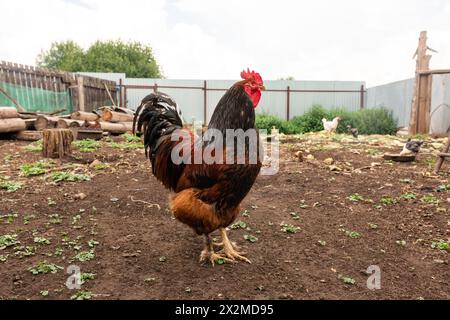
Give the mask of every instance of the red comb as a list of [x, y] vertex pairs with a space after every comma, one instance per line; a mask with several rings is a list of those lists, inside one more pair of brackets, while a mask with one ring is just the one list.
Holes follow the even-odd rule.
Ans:
[[259, 73], [257, 73], [254, 71], [250, 71], [250, 70], [248, 67], [246, 72], [244, 69], [241, 73], [241, 78], [247, 80], [252, 80], [256, 82], [257, 84], [262, 85], [263, 83], [263, 81]]

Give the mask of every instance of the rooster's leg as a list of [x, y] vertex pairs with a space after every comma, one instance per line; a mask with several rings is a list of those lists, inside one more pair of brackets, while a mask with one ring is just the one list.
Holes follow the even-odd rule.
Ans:
[[251, 261], [242, 255], [246, 253], [244, 253], [238, 252], [229, 239], [225, 228], [221, 228], [220, 230], [222, 238], [223, 250], [222, 248], [221, 253], [224, 253], [225, 256], [233, 261], [237, 259], [238, 260], [244, 261], [248, 263], [251, 263]]
[[220, 260], [227, 262], [233, 262], [234, 259], [230, 259], [223, 255], [214, 252], [213, 245], [212, 241], [209, 235], [205, 234], [205, 247], [200, 256], [200, 262], [205, 262], [203, 261], [209, 260], [213, 266], [214, 266], [217, 261]]

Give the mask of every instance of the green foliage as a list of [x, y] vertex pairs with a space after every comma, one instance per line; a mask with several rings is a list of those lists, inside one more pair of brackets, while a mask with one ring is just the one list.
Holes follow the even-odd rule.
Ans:
[[341, 120], [337, 129], [337, 133], [346, 133], [348, 124], [354, 128], [358, 128], [359, 133], [368, 135], [373, 134], [396, 134], [397, 122], [393, 117], [393, 113], [384, 108], [365, 109], [351, 112], [344, 109], [337, 109], [327, 110], [318, 105], [314, 105], [308, 112], [301, 116], [295, 117], [289, 121], [283, 120], [275, 116], [267, 115], [258, 115], [256, 118], [256, 126], [260, 129], [265, 129], [269, 131], [275, 126], [281, 133], [288, 134], [301, 134], [309, 132], [316, 132], [324, 130], [322, 120], [324, 118], [330, 121], [339, 115]]
[[80, 152], [87, 153], [97, 151], [101, 146], [100, 142], [96, 141], [92, 139], [86, 139], [84, 140], [79, 140], [75, 141], [72, 143], [75, 147], [79, 149]]
[[433, 249], [437, 249], [445, 251], [446, 250], [450, 250], [450, 244], [447, 242], [443, 240], [440, 240], [436, 242], [433, 242], [431, 246]]
[[56, 42], [52, 44], [49, 50], [44, 52], [38, 56], [37, 61], [38, 66], [54, 69], [59, 69], [72, 72], [79, 72], [83, 71], [96, 72], [109, 72], [126, 73], [127, 77], [144, 78], [162, 78], [160, 68], [155, 59], [151, 47], [137, 42], [124, 42], [120, 40], [108, 40], [106, 41], [98, 41], [91, 45], [87, 50], [83, 50], [79, 45], [72, 41], [60, 42]]
[[43, 150], [43, 140], [39, 140], [32, 143], [25, 147], [25, 150], [31, 152], [36, 152], [36, 153], [44, 151]]
[[120, 136], [125, 140], [125, 141], [130, 143], [131, 142], [141, 142], [141, 138], [135, 135], [128, 133], [126, 133]]
[[34, 176], [41, 175], [47, 173], [47, 169], [51, 167], [53, 164], [46, 162], [41, 161], [39, 162], [29, 164], [25, 164], [20, 167], [21, 172], [26, 176]]
[[71, 172], [53, 172], [51, 176], [51, 178], [55, 183], [67, 181], [66, 182], [90, 181], [91, 177], [87, 175], [73, 173]]
[[10, 193], [13, 192], [14, 192], [22, 188], [23, 186], [23, 184], [19, 182], [11, 181], [7, 181], [9, 180], [0, 182], [0, 189], [3, 189]]
[[86, 71], [84, 68], [84, 53], [82, 48], [78, 44], [73, 41], [69, 40], [64, 42], [56, 42], [52, 43], [49, 50], [41, 53], [37, 58], [37, 65], [41, 67], [52, 69], [58, 69], [73, 72]]
[[17, 235], [15, 234], [9, 235], [11, 234], [8, 234], [0, 236], [0, 250], [2, 250], [8, 247], [18, 244], [19, 242], [17, 239]]
[[62, 270], [63, 268], [52, 263], [48, 263], [45, 261], [41, 262], [39, 262], [36, 266], [29, 269], [30, 272], [35, 275], [42, 274], [52, 273], [53, 274], [57, 272], [58, 270]]

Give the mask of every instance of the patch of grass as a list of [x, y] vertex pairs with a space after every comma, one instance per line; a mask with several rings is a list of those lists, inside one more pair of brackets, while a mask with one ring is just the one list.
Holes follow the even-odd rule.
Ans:
[[240, 220], [237, 221], [230, 226], [230, 228], [234, 230], [241, 229], [246, 229], [247, 227], [247, 223], [244, 222]]
[[52, 274], [57, 273], [58, 270], [62, 270], [64, 268], [52, 263], [48, 263], [47, 261], [41, 261], [43, 262], [39, 262], [36, 266], [29, 269], [30, 272], [35, 275], [41, 274], [45, 274], [52, 273]]
[[14, 213], [10, 213], [5, 215], [0, 216], [0, 220], [5, 220], [6, 223], [9, 224], [13, 223], [15, 218], [19, 217], [17, 216], [19, 215]]
[[93, 296], [92, 292], [86, 291], [78, 291], [76, 294], [72, 295], [70, 299], [73, 300], [90, 300], [94, 297]]
[[244, 239], [252, 243], [254, 243], [258, 241], [258, 238], [252, 235], [244, 235]]
[[350, 285], [354, 285], [356, 282], [353, 278], [345, 276], [339, 276], [338, 278], [346, 284]]
[[402, 195], [398, 198], [405, 200], [413, 200], [417, 199], [417, 195], [414, 193], [406, 193]]
[[349, 237], [353, 239], [357, 239], [362, 237], [362, 236], [359, 232], [355, 231], [350, 231], [343, 229], [339, 229], [339, 231], [343, 232]]
[[75, 141], [72, 143], [80, 152], [87, 153], [94, 152], [98, 150], [101, 146], [101, 143], [95, 140], [91, 139], [87, 139], [83, 140], [79, 140]]
[[89, 250], [91, 251], [84, 251], [77, 254], [74, 258], [75, 259], [81, 262], [84, 262], [89, 261], [95, 258], [95, 255], [94, 250]]
[[384, 206], [388, 206], [395, 205], [397, 202], [397, 200], [391, 197], [383, 197], [382, 199], [381, 197], [380, 203], [384, 205]]
[[420, 200], [425, 203], [432, 204], [439, 204], [440, 200], [432, 195], [424, 195]]
[[88, 241], [88, 245], [90, 248], [94, 248], [96, 246], [100, 244], [99, 242], [94, 240], [95, 239], [92, 239]]
[[130, 143], [131, 142], [141, 142], [141, 138], [135, 135], [128, 133], [126, 133], [120, 136], [125, 140], [125, 141]]
[[35, 237], [34, 238], [34, 243], [36, 243], [40, 245], [48, 245], [50, 244], [50, 240], [46, 239], [48, 238], [42, 237], [37, 236]]
[[92, 273], [81, 273], [80, 277], [80, 281], [82, 285], [83, 284], [91, 280], [94, 280], [96, 276], [96, 274]]
[[47, 290], [42, 290], [41, 292], [40, 290], [40, 295], [44, 297], [50, 296], [49, 295], [49, 291]]
[[350, 195], [347, 199], [353, 202], [357, 202], [366, 200], [364, 198], [364, 197], [357, 193]]
[[0, 250], [4, 250], [6, 248], [17, 244], [20, 243], [17, 239], [17, 234], [8, 234], [0, 236]]
[[9, 193], [15, 192], [23, 187], [23, 183], [19, 182], [12, 181], [6, 180], [8, 181], [4, 181], [0, 182], [0, 189], [4, 189], [5, 190]]
[[25, 164], [20, 167], [21, 172], [26, 176], [36, 176], [41, 175], [47, 173], [49, 168], [53, 167], [53, 163], [41, 161], [35, 163]]
[[21, 259], [25, 257], [34, 256], [35, 254], [35, 248], [30, 246], [19, 246], [14, 248], [15, 251], [13, 254]]
[[143, 149], [144, 147], [143, 143], [111, 143], [110, 142], [109, 147], [117, 149], [128, 149], [132, 150], [139, 149]]
[[283, 223], [279, 226], [283, 227], [281, 229], [282, 232], [287, 233], [293, 234], [297, 233], [300, 229], [300, 228], [290, 224], [287, 224]]
[[447, 242], [443, 240], [438, 240], [440, 241], [433, 242], [431, 245], [432, 248], [435, 249], [444, 250], [442, 251], [450, 250], [450, 244]]
[[103, 163], [95, 165], [94, 169], [98, 171], [105, 170], [110, 167], [109, 166], [109, 165]]
[[38, 153], [43, 151], [43, 139], [36, 141], [30, 144], [24, 148], [26, 151], [30, 152], [34, 152]]
[[52, 181], [56, 183], [63, 182], [73, 182], [90, 181], [91, 177], [88, 175], [78, 174], [70, 172], [53, 172], [51, 176]]
[[26, 225], [28, 224], [31, 219], [35, 219], [36, 217], [36, 216], [32, 214], [33, 215], [28, 215], [23, 218], [23, 224]]
[[450, 192], [450, 184], [446, 184], [448, 185], [442, 185], [437, 188], [437, 192]]

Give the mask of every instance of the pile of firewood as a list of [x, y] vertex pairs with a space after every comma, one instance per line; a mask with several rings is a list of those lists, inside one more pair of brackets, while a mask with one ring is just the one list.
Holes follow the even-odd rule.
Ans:
[[104, 107], [94, 112], [84, 112], [80, 111], [64, 116], [57, 116], [57, 114], [65, 110], [59, 110], [50, 114], [42, 113], [19, 112], [13, 107], [0, 107], [0, 133], [15, 133], [16, 138], [22, 140], [38, 140], [42, 138], [42, 131], [45, 129], [57, 128], [64, 129], [71, 129], [75, 132], [78, 130], [96, 130], [108, 134], [116, 135], [132, 131], [134, 114], [131, 110], [115, 107]]

